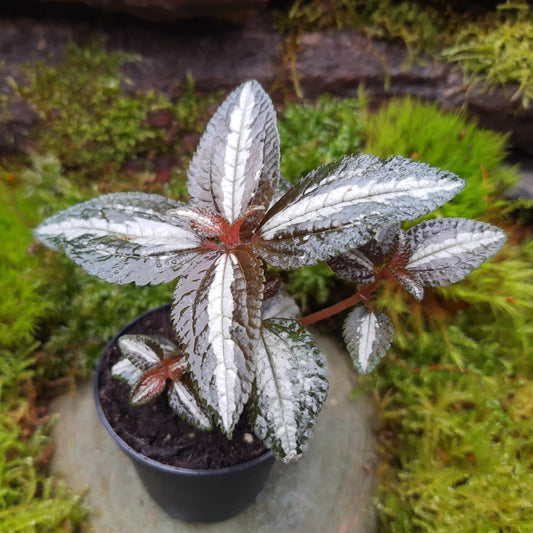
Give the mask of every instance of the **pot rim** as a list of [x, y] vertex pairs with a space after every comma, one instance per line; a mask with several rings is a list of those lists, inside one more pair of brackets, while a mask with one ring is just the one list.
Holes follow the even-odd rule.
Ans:
[[190, 469], [166, 464], [150, 458], [142, 454], [134, 449], [119, 436], [109, 422], [103, 410], [99, 396], [99, 374], [103, 362], [104, 356], [120, 336], [137, 322], [152, 313], [166, 308], [170, 310], [171, 304], [164, 304], [140, 314], [120, 329], [108, 342], [103, 350], [96, 367], [93, 388], [93, 395], [98, 415], [106, 430], [123, 451], [133, 459], [140, 462], [163, 471], [188, 475], [193, 477], [212, 476], [222, 476], [232, 472], [236, 472], [247, 469], [255, 465], [272, 460], [273, 458], [272, 452], [268, 450], [263, 454], [248, 461], [231, 466], [214, 469]]

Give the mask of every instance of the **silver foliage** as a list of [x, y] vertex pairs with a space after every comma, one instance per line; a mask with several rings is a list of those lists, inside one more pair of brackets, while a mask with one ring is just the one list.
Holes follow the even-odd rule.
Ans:
[[326, 358], [318, 349], [309, 332], [293, 319], [272, 318], [263, 322], [260, 341], [254, 356], [257, 369], [256, 374], [253, 415], [254, 421], [254, 432], [271, 449], [275, 456], [286, 462], [296, 460], [307, 449], [317, 417], [326, 399], [328, 387]]
[[406, 231], [406, 235], [410, 242], [411, 253], [405, 268], [416, 280], [425, 285], [434, 286], [444, 286], [461, 280], [486, 260], [496, 254], [507, 240], [505, 234], [501, 229], [484, 222], [460, 218], [447, 218], [426, 221]]
[[127, 383], [130, 387], [134, 387], [138, 382], [143, 375], [143, 371], [134, 365], [126, 358], [122, 358], [112, 366], [111, 370], [111, 374], [114, 378], [119, 379]]
[[178, 348], [173, 342], [166, 338], [161, 336], [152, 336], [151, 335], [124, 335], [119, 338], [118, 342], [119, 348], [123, 355], [137, 368], [144, 371], [152, 368], [164, 359], [173, 355], [180, 353]]
[[121, 284], [133, 282], [138, 285], [157, 284], [171, 281], [180, 275], [201, 245], [200, 239], [191, 230], [189, 224], [169, 215], [168, 210], [180, 208], [180, 203], [157, 195], [141, 193], [116, 193], [102, 196], [73, 206], [47, 219], [35, 229], [35, 236], [52, 249], [63, 248], [70, 258], [89, 273], [109, 282]]
[[454, 174], [431, 167], [426, 164], [399, 157], [385, 160], [366, 154], [349, 156], [313, 171], [299, 182], [267, 212], [260, 228], [261, 239], [259, 251], [267, 263], [284, 268], [293, 268], [314, 263], [359, 246], [368, 241], [380, 231], [395, 222], [412, 220], [435, 209], [455, 196], [464, 187], [464, 182]]
[[276, 122], [276, 115], [270, 98], [256, 81], [248, 81], [232, 92], [219, 108], [210, 121], [189, 167], [188, 176], [188, 189], [193, 207], [210, 209], [214, 207], [231, 223], [236, 221], [249, 206], [255, 205], [267, 207], [276, 188], [279, 177], [279, 138]]
[[345, 321], [343, 331], [343, 335], [350, 355], [356, 369], [362, 374], [369, 373], [385, 355], [393, 339], [393, 327], [389, 318], [384, 313], [375, 313], [363, 306], [359, 306], [350, 312]]
[[[183, 353], [175, 343], [164, 336], [137, 335], [124, 335], [119, 338], [118, 345], [123, 357], [111, 367], [111, 375], [126, 382], [132, 389], [129, 401], [134, 405], [141, 405], [145, 403], [164, 388], [164, 384], [157, 380], [141, 380], [146, 373], [157, 368], [162, 361], [173, 356], [184, 356], [172, 365], [173, 369], [186, 370], [187, 364]], [[194, 391], [193, 383], [182, 374], [179, 381], [173, 379], [168, 391], [168, 399], [170, 407], [181, 417], [199, 429], [207, 430], [212, 428], [211, 417], [208, 415]]]
[[174, 296], [172, 318], [178, 336], [184, 343], [192, 375], [198, 385], [204, 400], [216, 413], [217, 420], [222, 430], [230, 437], [250, 393], [254, 374], [252, 355], [256, 344], [260, 323], [259, 314], [263, 282], [263, 273], [260, 261], [247, 249], [222, 254], [214, 253], [201, 255], [191, 266], [189, 275], [179, 279]]
[[174, 381], [169, 389], [168, 393], [169, 405], [177, 415], [199, 429], [206, 431], [211, 430], [213, 426], [211, 418], [205, 411], [200, 404], [196, 396], [186, 384], [180, 381]]

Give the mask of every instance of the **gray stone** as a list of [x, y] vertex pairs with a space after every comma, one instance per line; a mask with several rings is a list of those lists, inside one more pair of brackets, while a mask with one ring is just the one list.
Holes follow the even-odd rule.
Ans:
[[129, 460], [107, 434], [96, 414], [92, 396], [92, 384], [88, 383], [79, 389], [75, 395], [59, 398], [52, 406], [52, 412], [60, 413], [53, 437], [56, 448], [51, 469], [66, 479], [68, 486], [76, 490], [87, 490], [84, 500], [93, 510], [90, 522], [94, 531], [100, 533], [122, 533], [126, 531], [156, 531], [160, 533], [191, 533], [195, 532], [224, 533], [328, 533], [372, 533], [376, 531], [376, 517], [372, 501], [376, 485], [375, 421], [376, 415], [372, 399], [365, 394], [351, 400], [351, 395], [356, 385], [356, 375], [346, 352], [336, 340], [316, 334], [317, 343], [329, 359], [330, 393], [322, 412], [310, 448], [302, 460], [295, 464], [276, 463], [264, 488], [254, 503], [237, 517], [216, 524], [187, 524], [168, 517], [153, 503], [142, 487]]

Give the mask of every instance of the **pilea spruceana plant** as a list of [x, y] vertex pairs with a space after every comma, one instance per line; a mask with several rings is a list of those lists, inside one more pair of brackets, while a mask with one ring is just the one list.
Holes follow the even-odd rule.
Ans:
[[53, 249], [63, 248], [69, 257], [91, 274], [114, 283], [157, 284], [177, 280], [171, 315], [179, 347], [160, 339], [126, 338], [120, 342], [124, 357], [112, 372], [132, 385], [132, 401], [138, 403], [163, 390], [165, 382], [170, 381], [169, 399], [172, 407], [189, 421], [212, 418], [229, 438], [246, 405], [256, 434], [277, 457], [287, 461], [298, 458], [306, 448], [327, 393], [327, 363], [304, 326], [315, 319], [298, 319], [294, 302], [266, 278], [267, 265], [290, 270], [328, 259], [341, 275], [362, 283], [362, 288], [348, 304], [365, 303], [349, 316], [345, 329], [349, 349], [359, 370], [368, 371], [383, 354], [393, 335], [385, 316], [373, 314], [369, 298], [379, 280], [393, 275], [419, 298], [423, 285], [455, 281], [496, 252], [505, 240], [502, 230], [475, 222], [455, 220], [433, 225], [426, 223], [404, 233], [399, 225], [427, 214], [457, 195], [465, 182], [452, 173], [401, 157], [384, 160], [365, 154], [351, 155], [312, 171], [289, 189], [280, 175], [280, 155], [276, 116], [271, 100], [258, 83], [250, 80], [232, 92], [211, 119], [188, 169], [189, 204], [156, 195], [137, 192], [110, 194], [76, 205], [44, 221], [35, 231], [37, 238]]

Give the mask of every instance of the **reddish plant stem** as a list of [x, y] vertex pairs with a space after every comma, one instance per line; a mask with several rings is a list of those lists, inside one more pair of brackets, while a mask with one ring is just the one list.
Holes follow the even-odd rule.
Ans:
[[378, 285], [378, 280], [370, 284], [360, 287], [356, 294], [331, 306], [301, 318], [299, 322], [303, 326], [307, 326], [334, 315], [347, 309], [361, 302], [367, 302]]

